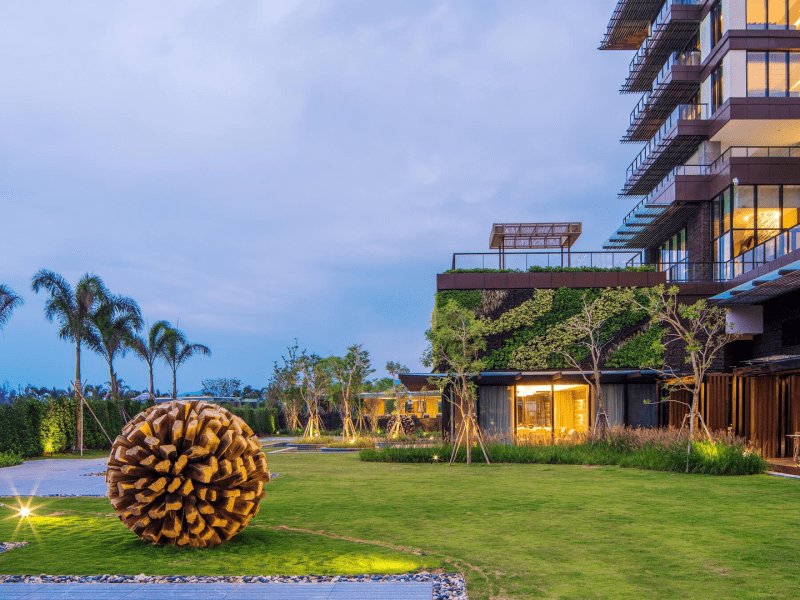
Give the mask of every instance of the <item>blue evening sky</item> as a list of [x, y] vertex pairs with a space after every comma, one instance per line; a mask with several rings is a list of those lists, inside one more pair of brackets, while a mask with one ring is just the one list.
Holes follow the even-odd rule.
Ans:
[[[435, 290], [435, 274], [448, 268], [454, 251], [486, 251], [492, 222], [582, 220], [585, 232], [575, 249], [598, 249], [634, 204], [615, 197], [638, 147], [619, 144], [637, 97], [619, 95], [631, 53], [597, 51], [616, 0], [536, 1], [291, 0], [72, 2], [5, 2], [0, 9], [0, 133], [0, 280], [27, 299], [0, 333], [0, 384], [66, 387], [74, 373], [74, 347], [56, 338], [57, 326], [43, 319], [44, 295], [30, 292], [30, 278], [40, 268], [54, 269], [73, 283], [85, 272], [100, 274], [112, 292], [136, 298], [146, 319], [177, 321], [190, 340], [210, 345], [213, 356], [194, 358], [178, 372], [179, 392], [199, 390], [204, 377], [235, 377], [253, 385], [266, 385], [274, 361], [297, 336], [301, 346], [323, 355], [343, 353], [350, 343], [364, 343], [381, 377], [386, 360], [399, 361], [418, 371]], [[129, 355], [116, 366], [119, 376], [137, 390], [146, 387], [147, 367]], [[84, 376], [91, 384], [109, 381], [105, 362], [85, 351]], [[158, 366], [155, 385], [165, 391], [171, 386], [166, 367]]]

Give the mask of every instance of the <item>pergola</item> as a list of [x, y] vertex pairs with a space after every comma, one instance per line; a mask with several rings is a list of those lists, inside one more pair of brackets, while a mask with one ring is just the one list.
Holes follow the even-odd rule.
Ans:
[[582, 230], [582, 223], [578, 222], [570, 223], [509, 223], [493, 224], [490, 239], [490, 249], [498, 249], [500, 257], [499, 262], [500, 268], [505, 268], [505, 251], [510, 250], [536, 250], [540, 251], [555, 250], [559, 251], [562, 256], [561, 262], [564, 267], [565, 250], [567, 261], [566, 266], [570, 266], [570, 249], [581, 234]]

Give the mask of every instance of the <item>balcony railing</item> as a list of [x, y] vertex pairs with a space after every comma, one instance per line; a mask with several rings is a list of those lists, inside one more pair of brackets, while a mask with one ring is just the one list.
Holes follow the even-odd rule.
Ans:
[[491, 253], [454, 253], [452, 259], [452, 269], [504, 269], [526, 271], [532, 267], [552, 268], [559, 267], [620, 268], [642, 265], [641, 252], [626, 252], [602, 251], [600, 252], [517, 252]]
[[791, 147], [782, 146], [772, 147], [761, 146], [753, 147], [731, 146], [717, 158], [714, 162], [707, 166], [707, 172], [703, 174], [715, 174], [721, 170], [725, 164], [729, 163], [731, 158], [800, 158], [800, 147], [793, 146]]
[[647, 164], [648, 160], [661, 145], [666, 140], [671, 139], [668, 135], [675, 126], [682, 120], [704, 120], [708, 118], [708, 104], [684, 104], [677, 107], [666, 120], [653, 137], [645, 146], [627, 169], [627, 179], [630, 180], [643, 166]]
[[623, 87], [623, 91], [633, 91], [631, 87], [633, 83], [639, 76], [642, 69], [647, 62], [651, 54], [658, 44], [660, 38], [670, 19], [673, 6], [679, 5], [688, 6], [698, 6], [704, 4], [706, 0], [666, 0], [657, 16], [652, 22], [649, 28], [648, 36], [634, 55], [629, 65], [629, 76], [626, 83]]
[[630, 126], [638, 123], [641, 118], [643, 118], [650, 107], [652, 97], [659, 87], [672, 72], [674, 65], [693, 66], [698, 66], [701, 64], [699, 51], [686, 51], [684, 52], [676, 52], [672, 54], [660, 71], [653, 82], [652, 90], [644, 93], [642, 97], [630, 114]]

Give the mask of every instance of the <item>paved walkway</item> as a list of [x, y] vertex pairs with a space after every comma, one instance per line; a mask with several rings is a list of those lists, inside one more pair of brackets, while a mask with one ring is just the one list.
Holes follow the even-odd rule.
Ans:
[[0, 496], [16, 496], [81, 495], [106, 496], [107, 490], [104, 476], [90, 475], [94, 473], [105, 472], [107, 458], [98, 459], [50, 459], [27, 461], [20, 465], [0, 469]]
[[184, 584], [110, 584], [92, 583], [36, 584], [16, 583], [0, 584], [0, 600], [49, 600], [62, 599], [109, 600], [118, 598], [128, 600], [294, 600], [431, 600], [433, 593], [432, 583], [407, 582], [358, 583], [337, 582], [333, 583], [304, 583]]

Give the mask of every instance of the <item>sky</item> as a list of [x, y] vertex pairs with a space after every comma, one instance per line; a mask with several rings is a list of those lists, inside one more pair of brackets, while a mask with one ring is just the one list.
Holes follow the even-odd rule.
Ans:
[[[57, 325], [44, 319], [45, 294], [30, 291], [30, 278], [40, 269], [54, 270], [73, 284], [86, 272], [99, 275], [112, 292], [134, 298], [150, 324], [162, 318], [180, 326], [190, 341], [209, 345], [213, 355], [193, 358], [178, 371], [178, 393], [200, 390], [203, 378], [234, 377], [253, 387], [267, 385], [274, 364], [296, 338], [310, 353], [343, 355], [350, 344], [361, 343], [371, 354], [377, 378], [391, 359], [418, 371], [435, 294], [435, 275], [450, 267], [453, 252], [486, 252], [493, 222], [582, 221], [584, 233], [574, 249], [598, 250], [635, 203], [617, 198], [627, 167], [640, 148], [619, 143], [638, 97], [619, 95], [632, 53], [597, 51], [616, 0], [581, 0], [543, 5], [529, 0], [482, 1], [341, 0], [68, 2], [40, 0], [0, 4], [0, 251], [0, 280], [26, 299], [0, 333], [0, 384], [67, 387], [74, 376], [74, 345], [57, 338]], [[130, 355], [114, 364], [119, 377], [137, 391], [147, 386], [147, 366]], [[82, 376], [95, 385], [110, 380], [104, 360], [84, 351]], [[156, 366], [156, 388], [170, 389], [171, 377], [165, 365]]]

